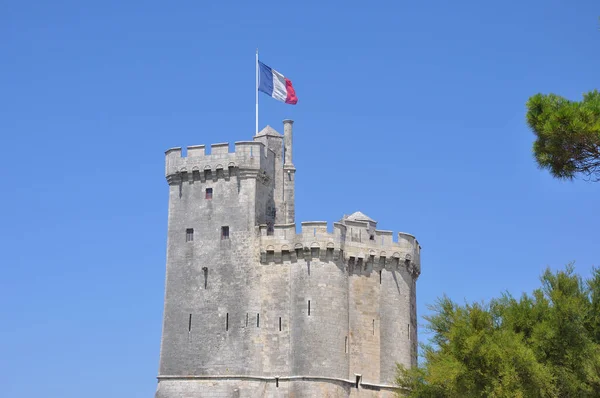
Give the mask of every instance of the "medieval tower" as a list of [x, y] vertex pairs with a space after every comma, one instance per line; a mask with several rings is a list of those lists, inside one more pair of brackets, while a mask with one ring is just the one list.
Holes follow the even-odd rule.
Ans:
[[268, 126], [250, 141], [235, 142], [235, 152], [230, 152], [228, 143], [212, 144], [208, 154], [204, 145], [188, 147], [184, 158], [180, 147], [166, 150], [166, 177], [169, 187], [168, 231], [164, 315], [156, 398], [229, 397], [393, 397], [396, 362], [410, 367], [417, 362], [416, 281], [420, 272], [420, 246], [411, 234], [378, 230], [375, 221], [360, 212], [345, 216], [328, 231], [327, 221], [302, 222], [300, 230], [295, 223], [295, 169], [292, 156], [292, 120], [284, 120], [284, 136]]

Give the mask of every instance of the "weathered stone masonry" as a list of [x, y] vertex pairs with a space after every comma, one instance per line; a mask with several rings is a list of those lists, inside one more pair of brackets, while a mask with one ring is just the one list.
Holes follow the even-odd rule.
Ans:
[[229, 152], [229, 144], [213, 144], [209, 155], [204, 146], [187, 147], [187, 157], [182, 157], [181, 147], [166, 151], [166, 177], [169, 184], [169, 210], [164, 315], [157, 398], [192, 397], [377, 397], [392, 396], [396, 361], [410, 367], [416, 363], [417, 337], [416, 310], [416, 280], [420, 272], [420, 246], [412, 235], [378, 230], [375, 222], [360, 212], [342, 218], [329, 232], [327, 222], [303, 222], [298, 233], [295, 221], [294, 191], [296, 170], [292, 162], [292, 121], [285, 120], [283, 136], [267, 125], [251, 142], [235, 142], [235, 152]]

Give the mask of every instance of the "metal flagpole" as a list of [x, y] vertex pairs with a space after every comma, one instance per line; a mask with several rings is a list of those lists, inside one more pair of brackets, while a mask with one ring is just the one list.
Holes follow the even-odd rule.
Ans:
[[256, 50], [256, 93], [255, 91], [256, 99], [256, 109], [255, 134], [257, 135], [259, 131], [258, 128], [258, 118], [259, 106], [258, 102], [259, 100], [258, 96], [259, 80], [259, 62], [258, 47]]

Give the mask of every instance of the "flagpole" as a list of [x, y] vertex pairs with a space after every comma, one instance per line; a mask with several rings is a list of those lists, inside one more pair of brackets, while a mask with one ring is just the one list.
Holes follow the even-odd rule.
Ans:
[[258, 101], [259, 101], [258, 97], [259, 79], [259, 62], [258, 47], [256, 50], [256, 88], [255, 92], [256, 100], [256, 111], [255, 128], [255, 132], [257, 136], [258, 134], [258, 124], [259, 106]]

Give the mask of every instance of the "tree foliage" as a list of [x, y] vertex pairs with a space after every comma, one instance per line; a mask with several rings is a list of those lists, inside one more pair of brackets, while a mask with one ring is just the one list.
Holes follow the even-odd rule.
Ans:
[[432, 315], [425, 317], [427, 330], [432, 332], [431, 343], [422, 346], [424, 363], [418, 367], [407, 370], [399, 366], [397, 384], [410, 392], [409, 397], [423, 398], [520, 397], [600, 397], [600, 270], [595, 269], [589, 279], [585, 281], [575, 274], [573, 266], [569, 265], [564, 269], [554, 273], [547, 269], [541, 278], [541, 286], [530, 295], [524, 293], [518, 300], [507, 293], [487, 304], [476, 303], [460, 305], [443, 296], [432, 307]]
[[554, 177], [561, 179], [572, 179], [579, 175], [594, 181], [600, 181], [600, 94], [596, 89], [584, 95], [581, 102], [571, 101], [553, 94], [546, 95], [536, 94], [527, 101], [527, 123], [537, 137], [533, 145], [533, 153], [540, 168], [549, 170]]

